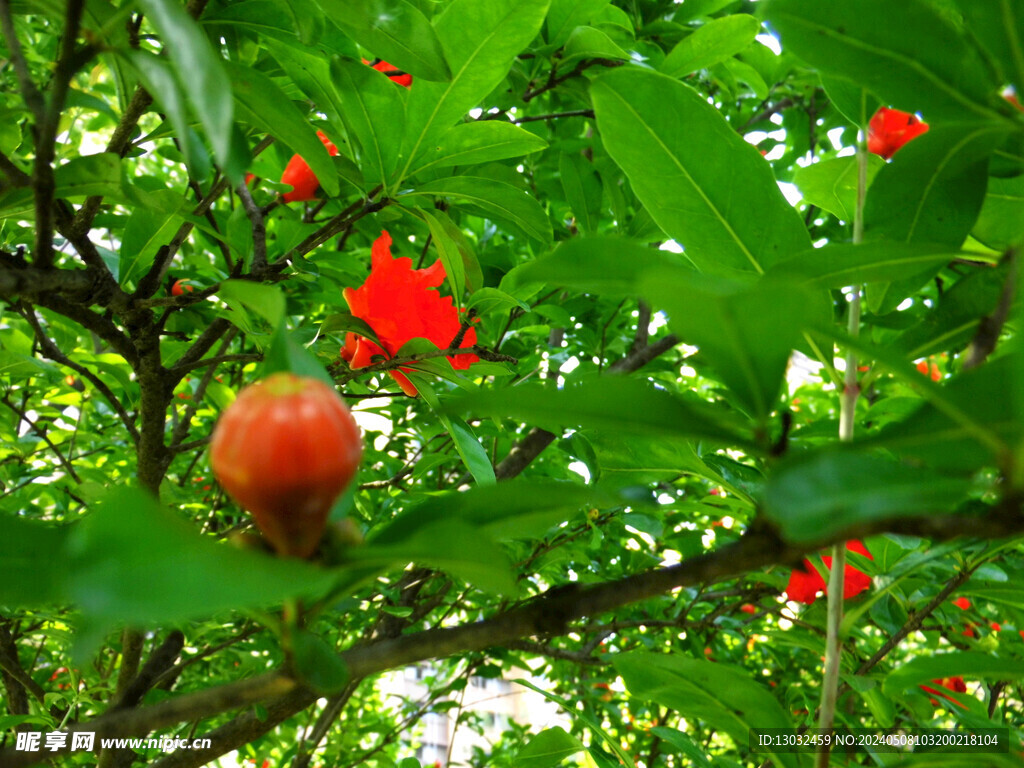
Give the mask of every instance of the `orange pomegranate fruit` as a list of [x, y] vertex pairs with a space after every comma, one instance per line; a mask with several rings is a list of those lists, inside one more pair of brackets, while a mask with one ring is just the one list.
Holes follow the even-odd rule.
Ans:
[[355, 476], [363, 451], [361, 434], [346, 404], [331, 386], [317, 379], [286, 373], [275, 373], [241, 391], [234, 402], [223, 413], [213, 433], [210, 446], [211, 467], [218, 480], [232, 498], [252, 514], [259, 529], [281, 555], [308, 557], [318, 548], [332, 504]]

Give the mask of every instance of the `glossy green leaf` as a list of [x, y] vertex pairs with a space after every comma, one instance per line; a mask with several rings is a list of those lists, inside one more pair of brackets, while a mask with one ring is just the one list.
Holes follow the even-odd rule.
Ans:
[[515, 595], [517, 588], [508, 557], [492, 538], [475, 526], [453, 516], [439, 515], [424, 525], [412, 526], [400, 531], [391, 526], [385, 529], [387, 535], [371, 538], [366, 544], [351, 551], [351, 558], [354, 563], [388, 565], [402, 565], [411, 562], [433, 567], [450, 573], [483, 590], [498, 594]]
[[688, 757], [696, 768], [711, 768], [711, 764], [703, 749], [687, 734], [675, 728], [656, 726], [651, 729], [651, 733], [681, 752]]
[[[667, 707], [687, 718], [699, 719], [729, 734], [738, 745], [747, 745], [749, 728], [791, 728], [790, 720], [774, 697], [764, 688], [752, 680], [746, 670], [727, 664], [675, 655], [638, 651], [619, 655], [612, 661], [632, 696]], [[790, 768], [803, 765], [802, 756], [796, 753], [775, 753], [772, 760], [779, 765]]]
[[434, 146], [422, 154], [416, 168], [410, 171], [410, 176], [426, 169], [478, 164], [498, 160], [522, 156], [544, 149], [548, 144], [538, 136], [510, 123], [491, 120], [458, 124], [440, 137]]
[[[789, 358], [802, 330], [811, 320], [818, 295], [796, 283], [762, 283], [747, 289], [679, 269], [648, 270], [641, 282], [641, 294], [668, 314], [670, 325], [683, 342], [698, 346], [707, 360], [749, 414], [764, 421], [774, 409], [782, 387]], [[788, 312], [778, 312], [779, 295], [787, 296]]]
[[[123, 200], [121, 159], [115, 153], [99, 153], [75, 157], [57, 167], [54, 172], [55, 198], [77, 198], [95, 195], [110, 197], [116, 200]], [[32, 191], [29, 187], [18, 187], [0, 195], [0, 218], [34, 217], [34, 201]]]
[[430, 153], [438, 138], [497, 86], [506, 75], [513, 59], [536, 37], [547, 11], [549, 0], [498, 0], [482, 3], [477, 0], [455, 0], [433, 21], [452, 72], [451, 82], [442, 83], [418, 83], [410, 92], [401, 155], [405, 162], [393, 181], [397, 184], [409, 174], [410, 169], [419, 165], [421, 156]]
[[[127, 285], [142, 276], [149, 268], [160, 247], [170, 242], [181, 224], [181, 218], [162, 211], [153, 210], [147, 207], [137, 207], [132, 213], [125, 228], [121, 243], [119, 266], [119, 282], [123, 285]], [[181, 194], [174, 190], [160, 190], [151, 194], [159, 197], [168, 203], [181, 205], [183, 201]]]
[[485, 415], [501, 418], [517, 418], [558, 431], [565, 426], [576, 426], [643, 435], [689, 436], [735, 445], [750, 443], [729, 427], [715, 421], [707, 409], [635, 379], [610, 376], [587, 379], [559, 390], [532, 383], [455, 398], [447, 407], [454, 412]]
[[20, 519], [6, 510], [0, 517], [0, 604], [9, 609], [63, 602], [67, 599], [69, 582], [74, 572], [72, 565], [60, 554], [66, 551], [66, 543], [73, 528], [69, 526], [58, 526]]
[[[858, 178], [858, 165], [856, 156], [850, 156], [825, 160], [796, 169], [793, 179], [806, 203], [817, 206], [848, 223], [853, 223], [856, 201]], [[868, 155], [868, 165], [867, 184], [870, 185], [875, 175], [886, 163], [877, 155]]]
[[220, 164], [231, 177], [241, 181], [241, 167], [236, 167], [232, 160], [234, 156], [232, 145], [234, 134], [232, 124], [233, 114], [230, 82], [222, 60], [196, 22], [187, 13], [184, 6], [175, 0], [139, 0], [139, 4], [147, 19], [160, 33], [186, 98], [200, 119]]
[[318, 379], [331, 387], [335, 386], [331, 377], [317, 358], [300, 344], [287, 329], [286, 323], [281, 322], [275, 329], [269, 341], [269, 349], [264, 341], [262, 346], [266, 349], [263, 361], [257, 372], [257, 378], [264, 378], [272, 373], [283, 371]]
[[89, 517], [77, 526], [68, 542], [69, 567], [74, 576], [67, 586], [69, 597], [92, 619], [109, 627], [123, 623], [174, 622], [244, 607], [267, 607], [288, 597], [314, 594], [327, 588], [333, 580], [331, 573], [297, 560], [276, 558], [250, 551], [243, 551], [205, 537], [139, 490], [119, 487], [94, 506]]
[[974, 0], [953, 0], [964, 17], [965, 25], [985, 50], [987, 60], [995, 66], [1000, 82], [1017, 84], [1019, 88], [1024, 88], [1024, 60], [1022, 46], [1024, 42], [1024, 0], [998, 0], [994, 2], [978, 2]]
[[397, 162], [405, 109], [404, 89], [390, 81], [387, 77], [356, 60], [338, 57], [331, 60], [330, 73], [341, 107], [342, 116], [351, 137], [358, 141], [360, 148], [361, 169], [368, 184], [386, 180]]
[[987, 105], [1001, 84], [994, 81], [979, 55], [962, 30], [958, 29], [927, 0], [902, 0], [898, 4], [885, 0], [861, 0], [857, 2], [819, 2], [815, 0], [771, 0], [766, 9], [766, 18], [779, 32], [784, 46], [822, 72], [849, 79], [873, 92], [886, 104], [910, 112], [922, 111], [926, 119], [988, 119], [994, 115]]
[[844, 78], [821, 74], [821, 82], [833, 106], [837, 109], [849, 120], [852, 125], [867, 126], [870, 119], [881, 105], [876, 97], [854, 83]]
[[241, 280], [229, 280], [222, 283], [218, 295], [223, 299], [236, 301], [263, 317], [272, 327], [276, 327], [282, 322], [285, 311], [285, 298], [279, 286], [267, 285]]
[[735, 2], [735, 0], [686, 0], [683, 4], [678, 6], [673, 18], [675, 22], [682, 23], [700, 18], [705, 16], [709, 16], [729, 5]]
[[349, 683], [350, 675], [347, 667], [336, 651], [320, 637], [302, 628], [297, 628], [291, 636], [291, 647], [295, 670], [302, 681], [315, 691], [323, 695], [331, 695], [339, 692]]
[[563, 728], [557, 726], [545, 730], [531, 737], [529, 741], [516, 755], [514, 759], [515, 765], [519, 768], [551, 768], [560, 764], [569, 757], [583, 750], [584, 746], [577, 738], [566, 732]]
[[418, 186], [407, 195], [427, 195], [452, 198], [479, 210], [481, 214], [512, 226], [543, 245], [549, 243], [552, 237], [551, 224], [543, 208], [524, 191], [508, 183], [488, 178], [468, 176], [455, 176], [435, 180]]
[[588, 486], [561, 481], [517, 479], [496, 484], [475, 486], [465, 491], [451, 491], [437, 494], [418, 504], [412, 504], [404, 513], [371, 537], [373, 544], [389, 546], [402, 540], [416, 530], [429, 525], [440, 518], [457, 519], [479, 530], [483, 536], [498, 541], [522, 540], [542, 536], [553, 527], [573, 518], [583, 509], [595, 506], [612, 506], [623, 501], [618, 495]]
[[899, 666], [887, 676], [883, 684], [883, 691], [890, 696], [896, 696], [906, 689], [928, 683], [935, 678], [944, 678], [954, 675], [965, 677], [969, 679], [995, 680], [1016, 680], [1024, 677], [1024, 661], [1017, 660], [971, 651], [954, 651], [929, 656], [921, 655]]
[[926, 314], [922, 320], [897, 336], [894, 346], [898, 349], [903, 350], [911, 360], [937, 353], [962, 347], [974, 337], [983, 318], [993, 313], [999, 304], [1009, 272], [1005, 266], [988, 269], [981, 268], [961, 279], [938, 299], [937, 306]]
[[971, 235], [991, 249], [1003, 250], [1024, 241], [1024, 175], [1011, 178], [989, 178], [985, 199]]
[[246, 121], [285, 143], [306, 161], [328, 196], [335, 196], [341, 191], [335, 168], [327, 149], [306, 120], [304, 115], [270, 78], [258, 71], [229, 62], [225, 62], [225, 67], [231, 79], [232, 90], [239, 106], [239, 111]]
[[753, 42], [760, 29], [761, 24], [755, 17], [745, 14], [734, 14], [710, 21], [679, 42], [671, 51], [659, 67], [661, 72], [675, 79], [720, 62], [742, 51]]
[[340, 312], [328, 316], [321, 325], [319, 333], [351, 332], [370, 340], [379, 346], [380, 342], [372, 328], [363, 319], [356, 317], [349, 312]]
[[574, 29], [569, 39], [564, 46], [561, 62], [562, 66], [573, 64], [583, 59], [597, 58], [613, 60], [630, 60], [630, 54], [618, 45], [604, 32], [593, 27], [582, 26]]
[[495, 474], [490, 459], [485, 450], [469, 425], [459, 418], [448, 416], [443, 420], [452, 438], [457, 451], [478, 484], [485, 485], [495, 483]]
[[865, 238], [870, 239], [886, 239], [913, 242], [947, 243], [958, 247], [974, 225], [985, 196], [987, 160], [1007, 132], [1002, 125], [959, 125], [937, 126], [906, 144], [878, 174], [868, 192], [865, 204]]
[[609, 0], [551, 0], [545, 27], [547, 40], [550, 45], [559, 46], [564, 44], [576, 27], [586, 23], [607, 5]]
[[560, 157], [559, 172], [564, 193], [580, 229], [588, 235], [597, 232], [602, 200], [602, 185], [593, 165], [580, 155], [563, 153]]
[[686, 256], [700, 271], [722, 275], [761, 273], [784, 258], [810, 247], [809, 237], [798, 214], [783, 197], [770, 166], [756, 149], [739, 135], [704, 98], [684, 84], [659, 74], [631, 67], [623, 67], [595, 79], [591, 89], [598, 125], [607, 151], [628, 176], [636, 194], [662, 229], [683, 246]]
[[420, 216], [425, 220], [428, 225], [433, 243], [444, 266], [446, 277], [456, 308], [461, 310], [462, 304], [462, 298], [465, 288], [465, 271], [461, 255], [456, 244], [447, 232], [437, 217], [425, 208], [419, 211]]
[[630, 239], [611, 236], [598, 237], [577, 237], [561, 242], [551, 254], [528, 264], [513, 273], [510, 285], [524, 285], [534, 281], [570, 287], [598, 295], [635, 296], [640, 294], [640, 281], [646, 271], [660, 267], [676, 266], [678, 257], [668, 252], [642, 246]]
[[330, 62], [321, 55], [272, 39], [263, 39], [262, 44], [279, 64], [293, 82], [327, 118], [329, 122], [340, 130], [344, 124], [342, 116], [345, 111], [335, 90], [331, 85]]
[[[182, 153], [191, 172], [197, 179], [206, 179], [210, 172], [210, 159], [202, 143], [191, 126], [188, 104], [183, 86], [173, 72], [171, 63], [165, 59], [141, 50], [134, 50], [124, 53], [147, 89], [162, 106], [178, 138]], [[227, 103], [231, 104], [229, 91]]]
[[899, 455], [915, 459], [938, 468], [971, 473], [1006, 458], [1003, 454], [1024, 437], [1024, 425], [1008, 406], [1007, 392], [1012, 392], [1012, 362], [1011, 356], [991, 361], [977, 369], [963, 373], [941, 388], [942, 398], [924, 405], [910, 416], [883, 429], [877, 437], [866, 440], [864, 445], [885, 447]]
[[886, 281], [912, 277], [930, 269], [935, 269], [965, 255], [949, 245], [922, 243], [896, 243], [880, 241], [860, 244], [834, 243], [801, 253], [777, 266], [770, 272], [770, 276], [798, 281], [812, 287], [830, 289], [876, 281]]
[[403, 0], [317, 0], [328, 16], [350, 36], [374, 54], [399, 68], [427, 81], [442, 81], [450, 79], [451, 73], [434, 26], [414, 4]]
[[778, 467], [765, 486], [762, 510], [768, 519], [777, 525], [787, 541], [800, 544], [828, 541], [844, 530], [878, 520], [898, 517], [907, 518], [949, 511], [962, 502], [971, 485], [969, 480], [869, 455], [835, 452], [825, 452], [798, 458]]

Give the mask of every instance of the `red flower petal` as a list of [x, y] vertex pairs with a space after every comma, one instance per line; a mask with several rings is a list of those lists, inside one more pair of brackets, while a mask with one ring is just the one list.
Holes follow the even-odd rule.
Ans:
[[965, 597], [961, 597], [951, 602], [962, 610], [968, 610], [971, 606], [970, 600]]
[[869, 125], [867, 146], [868, 151], [888, 159], [905, 144], [928, 130], [929, 126], [914, 115], [898, 110], [881, 107], [870, 120]]
[[[314, 200], [320, 185], [316, 176], [302, 157], [297, 154], [291, 158], [282, 175], [281, 182], [292, 185], [293, 189], [281, 195], [285, 203]], [[328, 150], [329, 155], [334, 156], [338, 154], [337, 148], [326, 136], [322, 131], [318, 131], [317, 135]]]
[[[815, 601], [818, 590], [827, 593], [827, 583], [811, 564], [809, 560], [804, 560], [804, 570], [794, 569], [785, 592], [790, 599], [810, 605]], [[870, 587], [872, 578], [847, 563], [844, 573], [844, 599], [852, 598]], [[873, 558], [861, 541], [851, 540], [845, 545], [848, 550]], [[822, 560], [827, 568], [831, 568], [832, 556], [824, 556]]]
[[[446, 274], [440, 259], [426, 269], [413, 269], [410, 258], [393, 258], [390, 253], [391, 237], [385, 230], [372, 246], [371, 272], [361, 287], [344, 289], [343, 294], [352, 314], [368, 323], [376, 334], [381, 346], [373, 345], [375, 349], [389, 357], [395, 356], [404, 344], [415, 338], [426, 338], [442, 350], [449, 346], [461, 328], [461, 321], [452, 299], [441, 295], [435, 288], [444, 282]], [[358, 355], [359, 345], [346, 339], [346, 350], [352, 347], [350, 363], [354, 369], [368, 364], [369, 352], [364, 358]], [[458, 355], [447, 358], [456, 369], [466, 369], [479, 358], [474, 355]], [[415, 387], [398, 372], [391, 372], [407, 394], [415, 394]], [[470, 328], [463, 337], [462, 348], [476, 344], [476, 331]]]
[[790, 579], [785, 590], [788, 599], [810, 605], [815, 602], [818, 592], [825, 590], [825, 582], [815, 569], [809, 560], [804, 560], [804, 569], [794, 569], [791, 574]]
[[[396, 74], [389, 74], [402, 72], [399, 68], [384, 61], [380, 61], [370, 66], [377, 71], [386, 73], [392, 81], [407, 88], [411, 87], [412, 79], [412, 75], [406, 73]], [[363, 64], [371, 64], [367, 59], [362, 59]]]

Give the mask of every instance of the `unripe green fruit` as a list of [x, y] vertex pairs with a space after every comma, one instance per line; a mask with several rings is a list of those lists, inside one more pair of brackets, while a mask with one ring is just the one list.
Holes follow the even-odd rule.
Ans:
[[211, 466], [221, 485], [239, 505], [251, 512], [259, 529], [280, 554], [307, 558], [317, 549], [333, 502], [353, 479], [362, 455], [362, 441], [359, 430], [342, 398], [329, 386], [320, 380], [287, 373], [276, 373], [244, 389], [222, 415], [214, 431], [210, 446]]

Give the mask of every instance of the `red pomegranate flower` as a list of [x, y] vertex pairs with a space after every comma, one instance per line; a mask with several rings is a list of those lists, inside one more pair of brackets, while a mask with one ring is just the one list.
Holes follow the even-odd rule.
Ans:
[[379, 61], [371, 64], [367, 59], [362, 59], [363, 64], [368, 64], [374, 69], [378, 71], [383, 72], [394, 82], [407, 88], [411, 87], [412, 79], [412, 75], [403, 72], [393, 65], [385, 61]]
[[[785, 591], [788, 599], [810, 605], [816, 601], [818, 592], [827, 592], [826, 582], [809, 560], [805, 560], [802, 569], [798, 568], [793, 570]], [[861, 571], [847, 564], [844, 573], [844, 599], [852, 598], [867, 589], [871, 583], [871, 578]], [[873, 559], [870, 553], [859, 540], [852, 540], [846, 543], [847, 549]], [[827, 569], [831, 567], [832, 557], [826, 556], [822, 558]]]
[[[954, 692], [959, 693], [967, 693], [967, 688], [962, 676], [954, 676], [944, 679], [933, 679], [932, 683]], [[921, 685], [920, 687], [926, 692], [946, 699], [963, 708], [967, 708], [949, 695], [929, 686]], [[934, 698], [929, 698], [933, 706], [938, 706], [939, 702]]]
[[971, 606], [970, 600], [965, 597], [961, 597], [951, 602], [962, 610], [968, 610]]
[[[435, 288], [445, 282], [446, 272], [440, 259], [427, 269], [413, 269], [411, 258], [392, 258], [390, 251], [392, 240], [388, 232], [384, 230], [372, 247], [371, 273], [359, 289], [345, 288], [343, 294], [353, 315], [363, 320], [373, 329], [382, 346], [349, 331], [341, 355], [354, 369], [374, 364], [373, 356], [394, 357], [403, 345], [414, 338], [427, 338], [440, 349], [447, 349], [461, 329], [461, 320], [451, 297], [442, 296]], [[407, 395], [417, 396], [417, 389], [400, 370], [391, 370], [391, 375]], [[480, 358], [474, 355], [457, 355], [448, 358], [455, 369], [466, 369]], [[476, 333], [471, 327], [464, 336], [461, 347], [470, 347], [476, 343]]]
[[[282, 195], [284, 202], [309, 201], [315, 199], [320, 182], [307, 163], [300, 155], [296, 154], [291, 158], [282, 175], [281, 182], [293, 186], [292, 190]], [[327, 137], [322, 131], [318, 131], [317, 135], [328, 150], [329, 155], [334, 156], [338, 155], [338, 149]]]
[[870, 120], [869, 125], [867, 145], [868, 151], [881, 156], [886, 159], [890, 158], [909, 141], [928, 131], [929, 126], [914, 115], [903, 111], [881, 107]]

